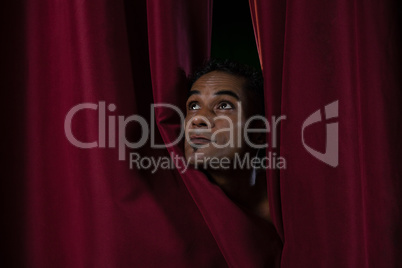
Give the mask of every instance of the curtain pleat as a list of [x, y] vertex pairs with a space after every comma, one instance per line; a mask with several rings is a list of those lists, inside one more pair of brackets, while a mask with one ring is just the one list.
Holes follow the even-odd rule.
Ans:
[[[281, 267], [399, 267], [401, 259], [397, 253], [401, 248], [401, 197], [401, 169], [399, 163], [401, 159], [401, 60], [401, 42], [400, 5], [395, 1], [286, 1], [279, 3], [249, 0], [265, 81], [266, 103], [268, 107], [268, 115], [285, 115], [286, 119], [281, 123], [280, 144], [280, 153], [288, 163], [287, 168], [280, 171], [280, 177], [270, 176], [268, 191], [275, 193], [270, 199], [274, 222], [284, 242]], [[329, 164], [307, 150], [308, 146], [323, 155], [332, 143], [340, 151], [332, 150], [333, 155], [337, 161]], [[318, 110], [318, 120], [307, 128], [305, 121]]]
[[[135, 166], [130, 168], [130, 154], [135, 153], [142, 157], [170, 157], [166, 149], [152, 149], [148, 143], [138, 149], [121, 148], [119, 141], [124, 136], [131, 142], [138, 141], [145, 131], [139, 123], [131, 122], [121, 130], [121, 124], [132, 115], [141, 116], [151, 125], [151, 103], [180, 104], [186, 91], [186, 75], [209, 56], [211, 2], [190, 3], [173, 1], [96, 1], [43, 1], [39, 3], [28, 1], [26, 9], [27, 55], [19, 64], [27, 64], [26, 97], [26, 111], [27, 125], [25, 134], [26, 150], [25, 162], [26, 176], [24, 181], [26, 192], [24, 233], [27, 257], [25, 263], [26, 267], [227, 267], [226, 262], [199, 209], [175, 169], [159, 170], [155, 173]], [[90, 105], [74, 114], [71, 130], [77, 140], [87, 143], [96, 142], [96, 147], [88, 149], [78, 148], [71, 144], [65, 132], [66, 115], [78, 104]], [[168, 113], [160, 113], [155, 120], [159, 128], [155, 132], [156, 143], [161, 143], [169, 131], [175, 132], [180, 122], [175, 117], [171, 126]], [[163, 125], [165, 115], [168, 123]]]

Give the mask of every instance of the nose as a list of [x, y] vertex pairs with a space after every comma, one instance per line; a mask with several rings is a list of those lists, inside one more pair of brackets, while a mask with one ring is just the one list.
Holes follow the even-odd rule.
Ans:
[[206, 117], [199, 115], [192, 117], [192, 126], [194, 127], [203, 128], [208, 127], [208, 119]]
[[211, 114], [204, 112], [200, 112], [190, 119], [191, 121], [191, 126], [194, 128], [213, 128], [214, 126], [214, 122], [213, 117]]

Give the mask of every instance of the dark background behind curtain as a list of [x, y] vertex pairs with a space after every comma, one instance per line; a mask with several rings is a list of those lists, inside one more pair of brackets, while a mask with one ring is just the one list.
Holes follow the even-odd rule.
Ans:
[[26, 178], [24, 168], [25, 142], [25, 110], [26, 100], [25, 81], [26, 77], [25, 56], [25, 26], [24, 1], [16, 1], [8, 3], [7, 7], [0, 9], [0, 26], [2, 38], [0, 67], [1, 99], [3, 103], [0, 108], [3, 124], [1, 128], [2, 148], [0, 151], [3, 172], [2, 179], [0, 179], [0, 204], [2, 219], [0, 225], [0, 245], [2, 249], [0, 255], [0, 263], [8, 265], [13, 265], [16, 267], [24, 267], [25, 257], [25, 251], [24, 224], [25, 186]]
[[[136, 112], [149, 119], [149, 103], [161, 101], [178, 104], [182, 102], [185, 76], [209, 54], [211, 2], [175, 1], [99, 1], [95, 4], [83, 1], [55, 2], [14, 1], [2, 10], [1, 89], [3, 96], [2, 159], [5, 170], [0, 183], [2, 204], [1, 262], [17, 267], [223, 267], [260, 267], [276, 260], [279, 248], [272, 227], [248, 217], [197, 171], [184, 176], [168, 171], [153, 176], [146, 172], [128, 169], [128, 163], [117, 161], [117, 151], [112, 149], [79, 150], [68, 143], [63, 132], [64, 115], [76, 103], [105, 101], [117, 105], [116, 114], [128, 116]], [[300, 1], [296, 2], [250, 1], [266, 83], [267, 116], [285, 114], [289, 117], [282, 127], [280, 152], [288, 160], [289, 168], [279, 174], [269, 172], [270, 203], [275, 225], [284, 242], [282, 267], [399, 267], [401, 246], [401, 169], [401, 74], [400, 4], [396, 1]], [[339, 99], [340, 165], [334, 169], [313, 158], [302, 147], [299, 135], [303, 119], [335, 99]], [[158, 142], [170, 140], [179, 127], [173, 115], [163, 112], [156, 117], [159, 123]], [[83, 139], [97, 139], [96, 115], [89, 111], [73, 129]], [[308, 141], [318, 148], [324, 148], [323, 126]], [[167, 155], [166, 150], [156, 151], [144, 146], [139, 152], [144, 155]], [[132, 125], [127, 133], [134, 141], [138, 136], [138, 126]], [[180, 153], [180, 146], [173, 151]]]
[[[254, 34], [251, 16], [248, 1], [240, 1], [216, 0], [213, 4], [213, 18], [211, 48], [211, 57], [223, 59], [228, 58], [250, 65], [260, 70], [260, 65]], [[227, 8], [230, 4], [230, 13]]]

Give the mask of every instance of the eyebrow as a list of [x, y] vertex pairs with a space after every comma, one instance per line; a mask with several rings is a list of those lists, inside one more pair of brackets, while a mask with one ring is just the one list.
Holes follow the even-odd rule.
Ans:
[[188, 92], [188, 94], [187, 98], [188, 98], [193, 95], [200, 95], [201, 94], [200, 91], [196, 90], [192, 90]]
[[228, 95], [233, 97], [238, 100], [240, 100], [239, 96], [234, 92], [229, 90], [222, 90], [217, 92], [213, 95]]
[[[239, 96], [235, 93], [233, 91], [227, 90], [220, 90], [222, 91], [217, 91], [217, 92], [213, 94], [217, 96], [222, 95], [228, 95], [233, 97], [238, 100], [240, 100]], [[196, 90], [190, 90], [188, 94], [188, 98], [193, 95], [200, 95], [201, 93], [200, 91]]]

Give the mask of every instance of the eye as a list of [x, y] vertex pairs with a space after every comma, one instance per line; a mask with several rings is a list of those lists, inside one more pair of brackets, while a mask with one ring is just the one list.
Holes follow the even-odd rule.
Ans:
[[225, 110], [233, 109], [233, 105], [231, 103], [227, 102], [222, 102], [218, 105], [218, 109]]
[[199, 104], [196, 102], [191, 102], [190, 104], [189, 102], [188, 109], [191, 110], [199, 110], [200, 108]]

